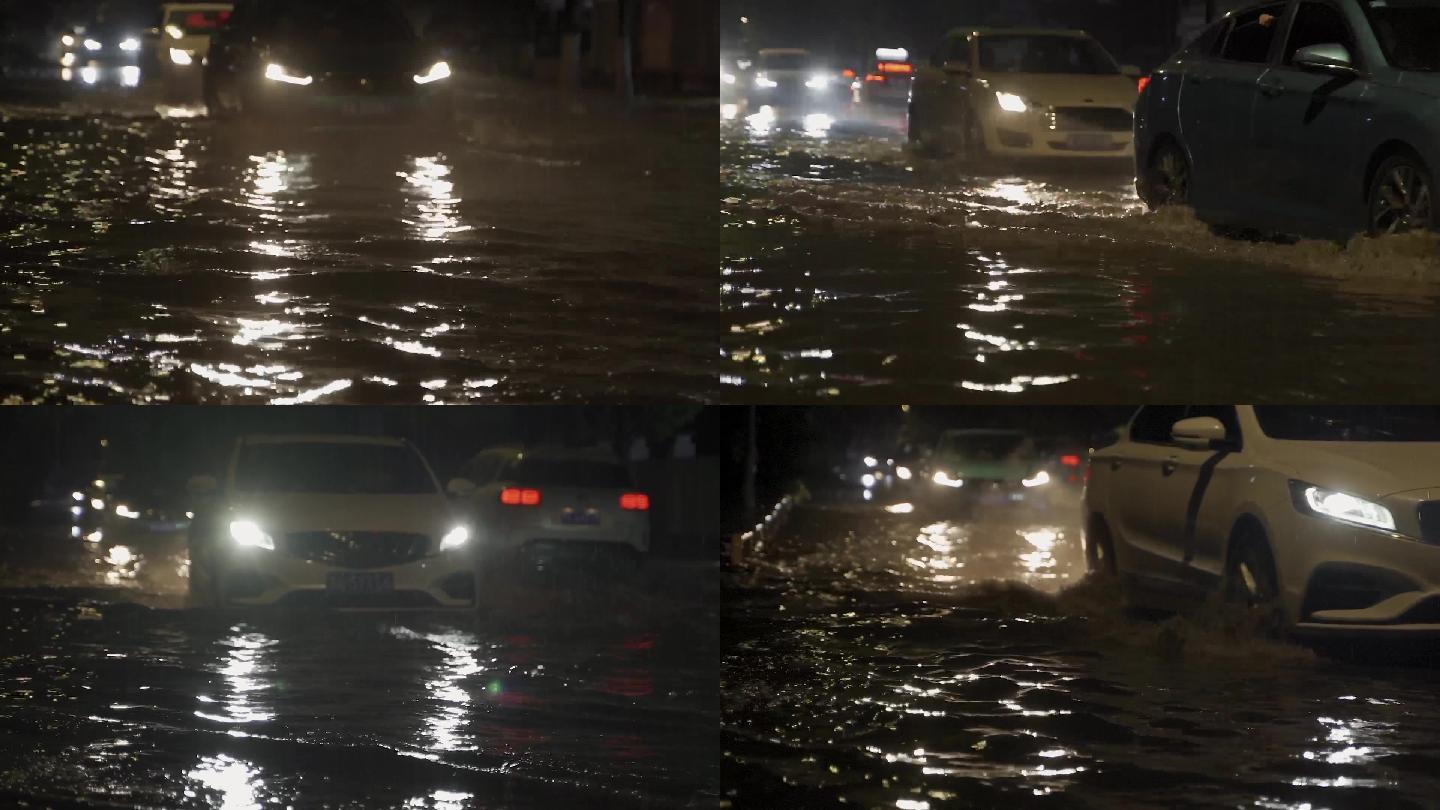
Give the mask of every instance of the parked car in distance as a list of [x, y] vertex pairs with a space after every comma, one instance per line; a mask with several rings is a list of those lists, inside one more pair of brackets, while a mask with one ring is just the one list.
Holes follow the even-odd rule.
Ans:
[[1268, 612], [1278, 628], [1307, 636], [1440, 636], [1440, 408], [1306, 405], [1300, 406], [1149, 406], [1139, 409], [1119, 443], [1095, 451], [1086, 499], [1086, 552], [1092, 571], [1119, 575], [1132, 602], [1149, 607], [1179, 609], [1220, 592], [1234, 602]]
[[198, 603], [219, 607], [273, 605], [367, 609], [472, 607], [476, 601], [475, 567], [470, 527], [457, 516], [423, 456], [407, 442], [397, 439], [355, 436], [248, 436], [237, 441], [222, 478], [201, 476], [191, 480], [190, 488], [198, 497], [190, 534], [192, 595]]
[[1306, 236], [1343, 239], [1360, 232], [1378, 235], [1435, 227], [1434, 174], [1440, 164], [1440, 54], [1433, 46], [1440, 33], [1440, 0], [1289, 0], [1264, 3], [1226, 15], [1155, 71], [1139, 102], [1136, 123], [1137, 190], [1148, 206], [1189, 205], [1208, 223]]

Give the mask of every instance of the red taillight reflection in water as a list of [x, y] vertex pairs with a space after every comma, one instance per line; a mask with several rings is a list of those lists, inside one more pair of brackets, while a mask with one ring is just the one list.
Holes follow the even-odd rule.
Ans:
[[500, 501], [506, 505], [535, 506], [540, 504], [541, 500], [540, 490], [535, 489], [508, 487], [501, 490]]
[[648, 495], [644, 493], [626, 493], [621, 496], [620, 501], [621, 508], [625, 510], [641, 511], [645, 511], [649, 509], [650, 503]]

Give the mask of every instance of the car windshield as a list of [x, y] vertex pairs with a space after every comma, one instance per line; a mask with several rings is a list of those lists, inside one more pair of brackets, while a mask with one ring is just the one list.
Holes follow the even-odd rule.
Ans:
[[1256, 406], [1255, 410], [1262, 430], [1269, 437], [1282, 440], [1315, 441], [1399, 442], [1440, 442], [1440, 407], [1428, 406]]
[[949, 434], [941, 442], [941, 453], [975, 459], [996, 459], [1008, 457], [1018, 453], [1025, 442], [1025, 434], [1013, 433], [984, 433], [980, 434]]
[[1097, 42], [1086, 38], [1069, 36], [1021, 35], [995, 35], [981, 37], [979, 41], [979, 62], [981, 71], [994, 72], [1059, 74], [1119, 74], [1119, 69], [1115, 62]]
[[248, 445], [242, 450], [237, 466], [235, 486], [238, 491], [304, 494], [429, 494], [438, 492], [433, 479], [416, 453], [410, 447], [356, 443], [298, 442]]
[[630, 474], [625, 466], [612, 462], [557, 459], [523, 458], [512, 461], [500, 477], [507, 482], [537, 486], [583, 487], [605, 488], [625, 488], [631, 486]]
[[760, 58], [760, 69], [765, 70], [803, 70], [812, 66], [812, 57], [806, 53], [785, 53], [783, 54], [763, 54]]
[[182, 8], [171, 9], [164, 24], [168, 28], [173, 27], [187, 34], [208, 34], [213, 32], [226, 22], [231, 14], [229, 10], [219, 9], [197, 10]]
[[275, 29], [282, 34], [321, 40], [342, 40], [348, 42], [390, 42], [414, 39], [414, 30], [405, 16], [389, 3], [355, 3], [348, 0], [305, 0], [285, 4], [279, 7], [274, 20]]
[[1392, 66], [1404, 70], [1433, 72], [1440, 71], [1440, 3], [1435, 0], [1373, 0], [1365, 6], [1374, 31], [1387, 60]]

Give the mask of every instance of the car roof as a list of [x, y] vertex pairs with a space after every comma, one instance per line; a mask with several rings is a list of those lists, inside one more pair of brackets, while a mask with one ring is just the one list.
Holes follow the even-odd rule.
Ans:
[[951, 35], [971, 35], [980, 37], [1002, 35], [1043, 36], [1056, 36], [1080, 38], [1091, 38], [1086, 31], [1078, 29], [1066, 29], [985, 27], [974, 27], [972, 28], [957, 28], [950, 31]]
[[399, 447], [409, 445], [405, 440], [391, 437], [338, 434], [259, 434], [245, 436], [240, 439], [241, 443], [247, 445], [274, 444], [299, 444], [304, 443], [327, 444], [358, 444]]

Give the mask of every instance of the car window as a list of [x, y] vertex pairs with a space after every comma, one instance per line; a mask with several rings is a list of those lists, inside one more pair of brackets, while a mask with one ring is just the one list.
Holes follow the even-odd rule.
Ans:
[[1229, 18], [1207, 28], [1194, 38], [1184, 50], [1189, 55], [1212, 57], [1218, 55], [1222, 43], [1231, 23]]
[[1358, 55], [1355, 39], [1343, 14], [1337, 9], [1326, 3], [1307, 1], [1300, 5], [1284, 51], [1284, 64], [1291, 65], [1297, 51], [1306, 47], [1323, 44], [1339, 44], [1345, 47], [1353, 59], [1357, 59]]
[[1041, 74], [1118, 74], [1119, 67], [1098, 42], [1083, 37], [1050, 35], [989, 35], [979, 39], [979, 67], [981, 71]]
[[297, 442], [252, 444], [243, 447], [236, 466], [235, 487], [236, 491], [299, 494], [430, 494], [438, 491], [434, 480], [415, 450], [407, 446], [357, 443]]
[[1139, 411], [1131, 425], [1130, 434], [1131, 441], [1150, 443], [1170, 443], [1172, 439], [1172, 428], [1175, 423], [1185, 417], [1186, 406], [1146, 406]]
[[1267, 63], [1284, 5], [1272, 5], [1253, 10], [1236, 16], [1232, 27], [1221, 50], [1221, 58], [1230, 61], [1250, 63]]
[[1388, 0], [1370, 0], [1365, 7], [1368, 18], [1387, 61], [1397, 69], [1430, 72], [1440, 71], [1440, 50], [1434, 46], [1440, 39], [1440, 3], [1395, 3]]
[[607, 488], [626, 488], [631, 486], [631, 478], [628, 468], [619, 463], [600, 461], [522, 457], [508, 463], [501, 477], [505, 482], [536, 486], [589, 487]]
[[1256, 416], [1265, 435], [1278, 440], [1388, 442], [1440, 442], [1440, 406], [1344, 406], [1318, 405], [1314, 406], [1255, 406]]

